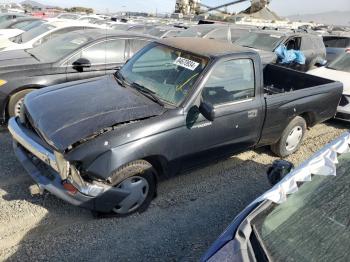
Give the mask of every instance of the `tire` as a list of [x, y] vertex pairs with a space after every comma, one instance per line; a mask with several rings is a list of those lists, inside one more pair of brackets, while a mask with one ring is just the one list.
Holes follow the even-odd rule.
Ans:
[[307, 125], [305, 120], [301, 117], [297, 116], [291, 121], [282, 133], [280, 140], [275, 144], [270, 146], [272, 147], [271, 148], [272, 152], [279, 156], [283, 158], [288, 156], [294, 153], [299, 149], [301, 145], [307, 129]]
[[25, 96], [26, 95], [31, 92], [35, 90], [36, 89], [26, 89], [16, 93], [11, 96], [8, 105], [8, 113], [9, 117], [12, 117], [19, 116], [19, 112]]
[[[113, 209], [112, 212], [119, 216], [127, 216], [132, 214], [136, 212], [141, 213], [147, 210], [156, 193], [156, 171], [150, 163], [146, 161], [142, 160], [138, 160], [123, 166], [114, 172], [109, 179], [110, 184], [114, 187], [127, 189], [134, 191]], [[129, 208], [131, 202], [135, 202], [136, 203]], [[136, 202], [134, 200], [139, 198]]]

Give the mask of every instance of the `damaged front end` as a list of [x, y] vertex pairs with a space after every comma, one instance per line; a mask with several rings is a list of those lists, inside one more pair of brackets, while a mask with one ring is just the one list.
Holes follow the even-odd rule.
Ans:
[[46, 190], [60, 198], [74, 205], [101, 212], [109, 212], [125, 198], [129, 195], [129, 192], [109, 186], [107, 183], [91, 180], [88, 181], [84, 179], [75, 165], [67, 161], [61, 153], [53, 150], [33, 131], [29, 129], [16, 118], [12, 118], [9, 122], [8, 128], [14, 140], [14, 149], [17, 157], [26, 170], [42, 190]]

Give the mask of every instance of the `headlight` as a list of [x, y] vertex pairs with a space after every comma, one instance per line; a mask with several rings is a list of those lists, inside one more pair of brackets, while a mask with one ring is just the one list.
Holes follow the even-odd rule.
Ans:
[[6, 84], [8, 82], [6, 80], [0, 79], [0, 86], [2, 86]]

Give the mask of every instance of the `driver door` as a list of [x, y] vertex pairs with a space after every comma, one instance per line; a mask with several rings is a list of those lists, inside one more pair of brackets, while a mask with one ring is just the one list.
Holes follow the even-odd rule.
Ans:
[[[206, 119], [200, 112], [197, 119], [192, 124], [187, 123], [188, 132], [186, 132], [190, 137], [189, 141], [192, 141], [192, 149], [191, 156], [195, 156], [195, 159], [206, 161], [218, 157], [229, 156], [236, 152], [243, 150], [256, 145], [259, 139], [264, 117], [262, 96], [256, 92], [256, 88], [255, 73], [260, 72], [253, 65], [253, 60], [245, 58], [243, 59], [233, 59], [220, 62], [215, 65], [202, 89], [201, 100], [213, 106], [215, 113], [215, 118], [212, 122]], [[188, 120], [193, 118], [188, 115]]]

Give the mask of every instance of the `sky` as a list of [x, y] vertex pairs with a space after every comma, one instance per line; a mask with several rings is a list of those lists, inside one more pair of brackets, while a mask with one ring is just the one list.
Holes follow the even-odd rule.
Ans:
[[[78, 6], [91, 7], [99, 12], [103, 12], [107, 11], [111, 12], [120, 11], [143, 11], [156, 13], [156, 11], [160, 12], [174, 12], [175, 0], [37, 0], [44, 4], [61, 6], [64, 7]], [[281, 16], [316, 13], [331, 11], [341, 11], [350, 10], [350, 0], [271, 0], [270, 8]], [[230, 2], [230, 0], [202, 0], [202, 3], [211, 6], [215, 6]], [[229, 11], [241, 11], [249, 6], [249, 2], [243, 3], [230, 8]]]

